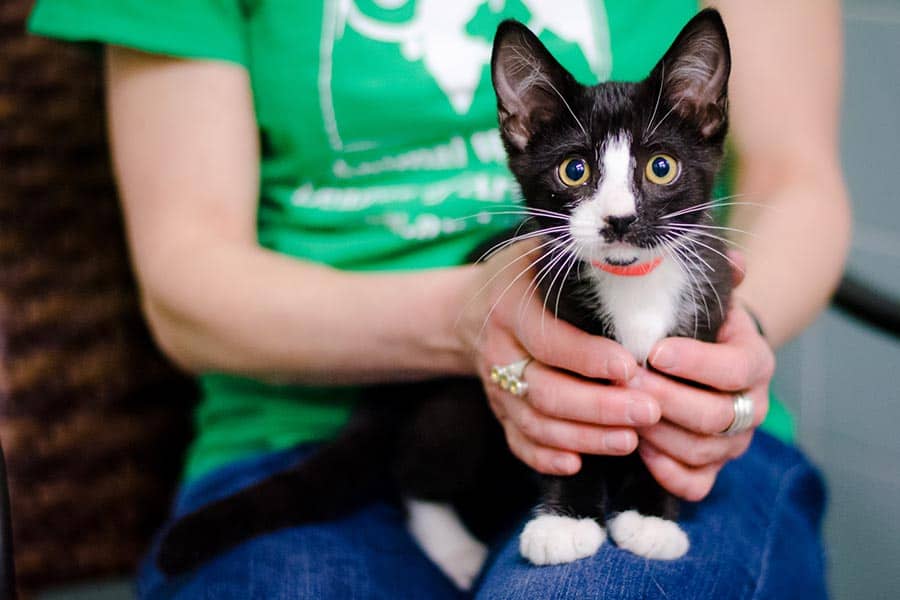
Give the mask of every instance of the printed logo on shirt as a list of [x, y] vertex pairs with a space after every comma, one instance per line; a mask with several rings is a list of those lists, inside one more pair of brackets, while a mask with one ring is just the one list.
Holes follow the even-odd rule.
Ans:
[[[408, 129], [421, 126], [421, 138], [427, 139], [429, 123], [439, 126], [473, 116], [477, 119], [487, 115], [493, 124], [494, 101], [488, 72], [494, 28], [504, 18], [517, 17], [551, 44], [551, 49], [567, 66], [566, 57], [584, 63], [595, 79], [605, 80], [612, 68], [607, 19], [601, 1], [578, 0], [328, 0], [325, 7], [319, 66], [319, 97], [330, 144], [335, 151], [363, 151], [386, 146], [399, 137], [390, 128]], [[386, 117], [379, 123], [367, 123], [363, 113], [370, 112], [372, 96], [383, 98], [377, 110]]]
[[490, 78], [490, 61], [494, 33], [502, 19], [515, 18], [527, 24], [574, 75], [584, 81], [606, 80], [611, 70], [611, 54], [605, 8], [601, 0], [325, 0], [320, 42], [317, 87], [322, 118], [332, 154], [328, 181], [302, 181], [289, 200], [294, 207], [344, 215], [380, 229], [396, 241], [429, 240], [485, 226], [507, 227], [519, 218], [507, 208], [517, 200], [517, 187], [506, 167], [506, 158], [496, 125], [496, 101]]

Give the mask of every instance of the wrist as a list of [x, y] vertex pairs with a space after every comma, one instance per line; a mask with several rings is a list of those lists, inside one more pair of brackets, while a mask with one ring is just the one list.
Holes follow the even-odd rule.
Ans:
[[440, 316], [441, 328], [437, 340], [439, 344], [439, 351], [444, 354], [449, 374], [456, 375], [473, 375], [477, 373], [474, 357], [472, 340], [466, 318], [467, 308], [477, 301], [475, 297], [479, 292], [479, 286], [483, 283], [480, 274], [482, 270], [479, 265], [466, 265], [447, 270], [448, 285], [444, 294], [439, 298], [442, 309]]
[[407, 279], [409, 287], [405, 286], [408, 303], [404, 302], [397, 318], [408, 326], [390, 332], [389, 336], [402, 336], [383, 343], [404, 345], [411, 343], [410, 366], [412, 372], [427, 376], [470, 375], [475, 373], [474, 363], [461, 324], [463, 311], [471, 299], [471, 291], [475, 276], [473, 265], [458, 267], [419, 271], [412, 280]]

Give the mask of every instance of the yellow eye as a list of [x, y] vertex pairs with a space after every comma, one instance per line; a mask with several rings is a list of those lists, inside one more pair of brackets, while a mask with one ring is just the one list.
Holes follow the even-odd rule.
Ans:
[[652, 183], [660, 185], [667, 185], [673, 182], [677, 177], [679, 173], [679, 166], [677, 160], [671, 156], [666, 154], [656, 154], [650, 158], [645, 169], [645, 176]]
[[558, 174], [563, 183], [570, 187], [574, 187], [584, 184], [590, 176], [590, 169], [586, 161], [581, 158], [574, 157], [565, 159], [560, 165], [558, 169]]

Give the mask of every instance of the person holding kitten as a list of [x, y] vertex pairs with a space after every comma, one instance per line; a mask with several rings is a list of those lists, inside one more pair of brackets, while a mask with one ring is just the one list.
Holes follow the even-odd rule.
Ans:
[[[746, 270], [716, 344], [669, 337], [651, 348], [645, 368], [623, 346], [556, 321], [529, 290], [522, 247], [512, 246], [478, 265], [459, 266], [468, 252], [520, 218], [510, 206], [516, 196], [496, 134], [495, 98], [486, 77], [492, 31], [503, 18], [516, 17], [530, 25], [580, 81], [642, 79], [697, 8], [695, 2], [345, 2], [297, 3], [202, 1], [193, 4], [41, 0], [30, 21], [36, 33], [105, 43], [111, 139], [129, 239], [147, 317], [159, 345], [177, 364], [199, 375], [204, 398], [197, 415], [198, 431], [173, 519], [273, 474], [331, 437], [345, 424], [363, 385], [457, 375], [480, 376], [514, 455], [540, 473], [575, 474], [584, 454], [621, 455], [637, 451], [656, 480], [672, 494], [693, 503], [684, 518], [698, 535], [684, 560], [649, 563], [611, 548], [567, 565], [537, 569], [515, 561], [514, 541], [501, 541], [474, 591], [480, 597], [639, 597], [658, 589], [669, 597], [737, 597], [754, 588], [761, 597], [815, 597], [825, 595], [819, 523], [823, 499], [819, 477], [790, 442], [789, 416], [768, 395], [776, 348], [804, 327], [824, 305], [842, 269], [850, 223], [836, 144], [840, 75], [840, 10], [837, 2], [717, 2], [731, 39], [730, 122], [736, 201], [728, 216], [745, 250]], [[138, 581], [141, 597], [463, 597], [461, 592], [414, 546], [397, 506], [380, 500], [342, 520], [282, 530], [247, 542], [183, 578], [167, 579], [148, 561]], [[510, 364], [525, 355], [533, 359], [522, 376], [529, 389], [522, 397], [491, 383], [491, 366]], [[738, 395], [750, 401], [750, 423], [735, 428]]]

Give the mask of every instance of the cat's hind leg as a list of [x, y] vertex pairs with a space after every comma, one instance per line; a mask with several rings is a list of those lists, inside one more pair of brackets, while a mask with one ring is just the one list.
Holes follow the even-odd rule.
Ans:
[[407, 525], [411, 534], [425, 554], [462, 590], [468, 591], [480, 571], [487, 556], [487, 547], [472, 535], [465, 527], [450, 504], [407, 498], [405, 502], [408, 516]]

